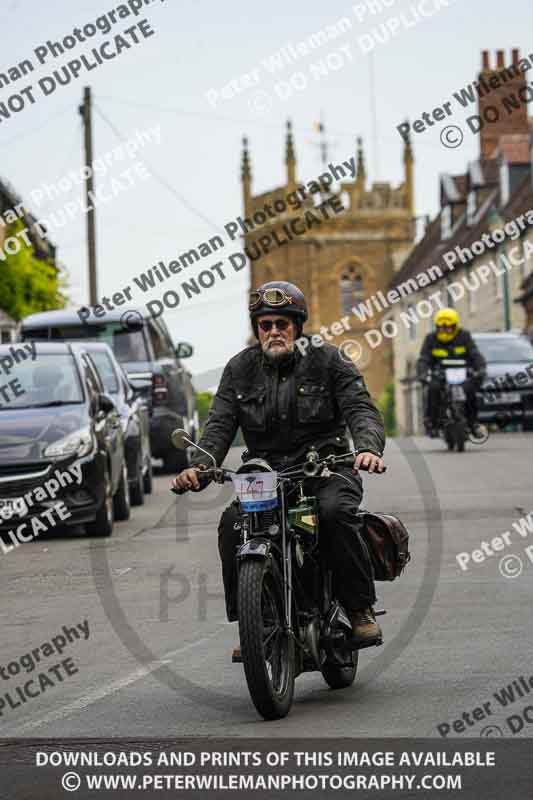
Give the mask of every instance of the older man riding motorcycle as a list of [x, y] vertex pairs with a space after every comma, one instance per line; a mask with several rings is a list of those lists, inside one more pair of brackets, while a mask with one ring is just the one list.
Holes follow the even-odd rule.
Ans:
[[[347, 425], [357, 451], [353, 467], [338, 467], [330, 478], [313, 478], [313, 493], [318, 497], [321, 532], [321, 556], [332, 569], [336, 594], [351, 618], [354, 639], [367, 644], [382, 638], [372, 607], [376, 600], [372, 569], [367, 548], [360, 534], [356, 515], [363, 493], [359, 467], [380, 473], [385, 469], [382, 457], [385, 441], [382, 418], [372, 401], [359, 370], [328, 342], [316, 347], [305, 337], [307, 347], [294, 347], [308, 316], [306, 300], [300, 289], [289, 282], [275, 281], [264, 284], [250, 294], [249, 308], [252, 327], [259, 342], [236, 355], [226, 365], [199, 445], [214, 455], [218, 465], [222, 464], [240, 425], [248, 451], [247, 458], [265, 458], [274, 469], [281, 469], [302, 461], [310, 446], [315, 446], [321, 456], [333, 453], [341, 454], [350, 449], [346, 434]], [[240, 541], [237, 504], [233, 503], [223, 512], [219, 526], [219, 544], [228, 620], [237, 620], [235, 551]], [[199, 490], [197, 470], [206, 468], [200, 453], [192, 459], [192, 467], [181, 472], [174, 480], [174, 486], [181, 489]]]

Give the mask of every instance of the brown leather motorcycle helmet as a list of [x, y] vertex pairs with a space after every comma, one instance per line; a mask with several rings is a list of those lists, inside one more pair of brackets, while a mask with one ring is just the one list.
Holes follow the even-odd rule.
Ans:
[[256, 337], [258, 337], [257, 322], [259, 317], [268, 314], [276, 314], [289, 317], [295, 321], [297, 337], [301, 336], [303, 325], [308, 318], [307, 304], [303, 292], [294, 284], [284, 281], [272, 281], [262, 284], [258, 289], [250, 291], [249, 302], [250, 319]]

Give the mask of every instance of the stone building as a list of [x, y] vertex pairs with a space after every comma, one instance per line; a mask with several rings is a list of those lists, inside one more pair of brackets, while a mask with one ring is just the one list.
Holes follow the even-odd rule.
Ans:
[[[377, 182], [368, 187], [362, 141], [358, 140], [357, 154], [347, 154], [346, 158], [353, 164], [353, 180], [345, 162], [330, 163], [322, 169], [336, 178], [331, 184], [315, 175], [316, 180], [304, 182], [297, 177], [296, 155], [291, 127], [288, 122], [285, 149], [286, 181], [284, 185], [253, 195], [251, 161], [246, 138], [242, 158], [242, 178], [245, 224], [244, 243], [250, 266], [250, 288], [273, 279], [288, 280], [298, 285], [308, 297], [310, 316], [306, 331], [313, 334], [321, 332], [337, 346], [349, 339], [357, 342], [346, 346], [346, 351], [362, 370], [371, 394], [377, 398], [392, 378], [392, 348], [387, 346], [374, 353], [367, 345], [363, 335], [369, 324], [361, 321], [351, 311], [360, 300], [385, 290], [412, 244], [414, 236], [414, 211], [413, 156], [409, 143], [404, 148], [404, 182], [394, 188], [389, 182]], [[300, 188], [308, 187], [300, 208], [290, 207], [263, 220], [265, 206], [283, 209], [283, 202]], [[263, 253], [259, 246], [261, 238], [266, 239], [280, 243]], [[320, 223], [307, 226], [302, 222], [308, 212], [320, 218]], [[287, 242], [287, 231], [303, 231], [292, 236]], [[328, 209], [328, 219], [319, 211]], [[313, 182], [318, 191], [309, 188]], [[331, 331], [334, 322], [340, 323]], [[342, 328], [344, 333], [334, 336]], [[263, 224], [256, 225], [256, 218]]]
[[[399, 432], [405, 434], [422, 433], [422, 406], [421, 387], [415, 376], [415, 366], [425, 335], [433, 329], [432, 318], [439, 307], [446, 305], [457, 308], [463, 326], [474, 332], [488, 331], [523, 330], [525, 326], [524, 304], [514, 302], [533, 267], [533, 183], [531, 157], [531, 121], [527, 116], [527, 105], [523, 103], [511, 114], [502, 114], [499, 121], [484, 125], [479, 132], [480, 158], [468, 164], [463, 175], [440, 175], [440, 209], [391, 282], [390, 288], [400, 295], [400, 300], [389, 308], [393, 337], [396, 412]], [[478, 98], [478, 113], [481, 117], [489, 106], [494, 106], [510, 95], [525, 94], [526, 78], [519, 68], [520, 60], [518, 50], [512, 50], [512, 68], [505, 68], [503, 51], [497, 51], [495, 70], [490, 68], [489, 52], [483, 51], [480, 77], [489, 86], [497, 85], [505, 71], [505, 89], [501, 87]], [[432, 281], [422, 284], [419, 276], [428, 274], [432, 270]]]

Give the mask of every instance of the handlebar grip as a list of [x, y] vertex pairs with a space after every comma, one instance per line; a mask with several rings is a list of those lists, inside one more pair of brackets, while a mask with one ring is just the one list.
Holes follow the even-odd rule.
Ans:
[[[336, 461], [336, 465], [340, 465], [344, 466], [353, 467], [355, 460], [354, 456], [350, 455]], [[374, 474], [383, 474], [387, 469], [386, 465], [382, 470], [375, 470]], [[364, 467], [358, 467], [359, 471], [368, 471], [368, 468]]]
[[200, 485], [199, 489], [188, 488], [182, 489], [176, 488], [178, 487], [171, 486], [171, 492], [177, 495], [182, 495], [190, 491], [195, 492], [201, 491], [206, 488], [212, 478], [210, 475], [204, 474], [204, 471], [198, 471], [197, 476]]

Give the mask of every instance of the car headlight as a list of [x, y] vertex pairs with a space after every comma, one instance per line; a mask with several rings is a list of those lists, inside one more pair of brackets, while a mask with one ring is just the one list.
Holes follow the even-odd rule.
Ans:
[[94, 440], [90, 428], [87, 427], [74, 432], [63, 438], [47, 446], [44, 452], [44, 457], [55, 458], [63, 458], [74, 455], [80, 458], [90, 453], [94, 445]]

